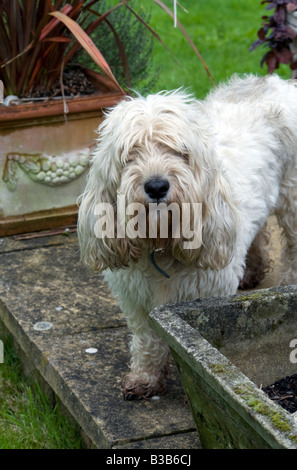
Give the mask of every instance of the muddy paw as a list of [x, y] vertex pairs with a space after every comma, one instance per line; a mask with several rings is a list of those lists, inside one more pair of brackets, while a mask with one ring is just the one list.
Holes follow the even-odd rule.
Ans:
[[160, 378], [152, 377], [148, 378], [147, 376], [143, 377], [136, 376], [133, 374], [128, 374], [123, 381], [122, 389], [123, 395], [125, 400], [137, 400], [149, 398], [150, 396], [157, 395], [163, 395], [166, 391], [166, 383], [164, 378]]
[[238, 289], [242, 290], [246, 290], [253, 289], [259, 284], [259, 281], [257, 280], [249, 279], [245, 279], [245, 278], [241, 280], [238, 286]]

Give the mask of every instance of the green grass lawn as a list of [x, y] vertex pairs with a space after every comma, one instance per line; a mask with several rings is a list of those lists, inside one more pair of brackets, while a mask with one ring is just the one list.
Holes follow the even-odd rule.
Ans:
[[25, 378], [22, 372], [20, 364], [13, 347], [11, 339], [6, 336], [0, 335], [0, 337], [4, 344], [4, 363], [0, 363], [0, 449], [63, 449], [68, 448], [77, 449], [82, 447], [80, 436], [77, 429], [61, 412], [58, 404], [53, 406], [47, 396], [42, 391], [37, 381], [32, 379]]
[[[267, 13], [260, 0], [223, 0], [219, 2], [215, 0], [181, 0], [180, 3], [187, 9], [188, 14], [178, 7], [178, 18], [191, 37], [206, 63], [216, 83], [227, 80], [233, 73], [253, 73], [259, 75], [267, 74], [266, 64], [261, 69], [260, 62], [266, 50], [261, 47], [250, 53], [249, 48], [257, 38], [257, 32], [261, 25], [261, 17]], [[155, 40], [154, 53], [154, 69], [160, 68], [159, 79], [152, 91], [177, 88], [181, 86], [188, 88], [201, 98], [212, 88], [212, 84], [203, 66], [189, 45], [179, 29], [173, 27], [173, 23], [166, 13], [153, 4], [151, 25], [179, 60], [181, 65], [177, 63], [159, 42]], [[285, 78], [290, 78], [290, 70], [288, 66], [283, 66], [277, 72]], [[162, 0], [166, 5], [172, 8], [172, 0]], [[148, 1], [142, 1], [143, 6], [147, 5]]]

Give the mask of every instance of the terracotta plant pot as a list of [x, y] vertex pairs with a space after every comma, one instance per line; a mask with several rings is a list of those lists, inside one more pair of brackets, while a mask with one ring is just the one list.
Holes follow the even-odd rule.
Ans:
[[68, 113], [64, 114], [64, 107], [62, 99], [6, 106], [0, 104], [0, 169], [1, 173], [0, 194], [0, 236], [36, 231], [75, 224], [77, 215], [77, 199], [84, 189], [90, 154], [98, 126], [103, 117], [102, 109], [114, 105], [123, 98], [122, 94], [115, 91], [110, 92], [66, 99]]

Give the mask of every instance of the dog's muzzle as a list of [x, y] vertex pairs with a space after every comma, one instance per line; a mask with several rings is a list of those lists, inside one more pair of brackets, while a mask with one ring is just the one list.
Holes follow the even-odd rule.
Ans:
[[169, 181], [166, 179], [156, 177], [149, 180], [144, 184], [144, 189], [146, 193], [150, 198], [151, 200], [158, 201], [162, 200], [167, 194], [170, 186]]

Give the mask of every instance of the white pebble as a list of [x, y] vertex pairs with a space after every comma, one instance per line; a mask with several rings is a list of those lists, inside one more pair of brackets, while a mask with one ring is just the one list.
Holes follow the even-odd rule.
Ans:
[[33, 325], [33, 329], [37, 331], [43, 331], [51, 329], [53, 326], [54, 325], [50, 322], [44, 321], [40, 321], [42, 322], [38, 322]]
[[94, 354], [99, 351], [97, 350], [99, 349], [94, 348], [90, 347], [92, 348], [88, 348], [84, 351], [87, 353], [90, 354]]

